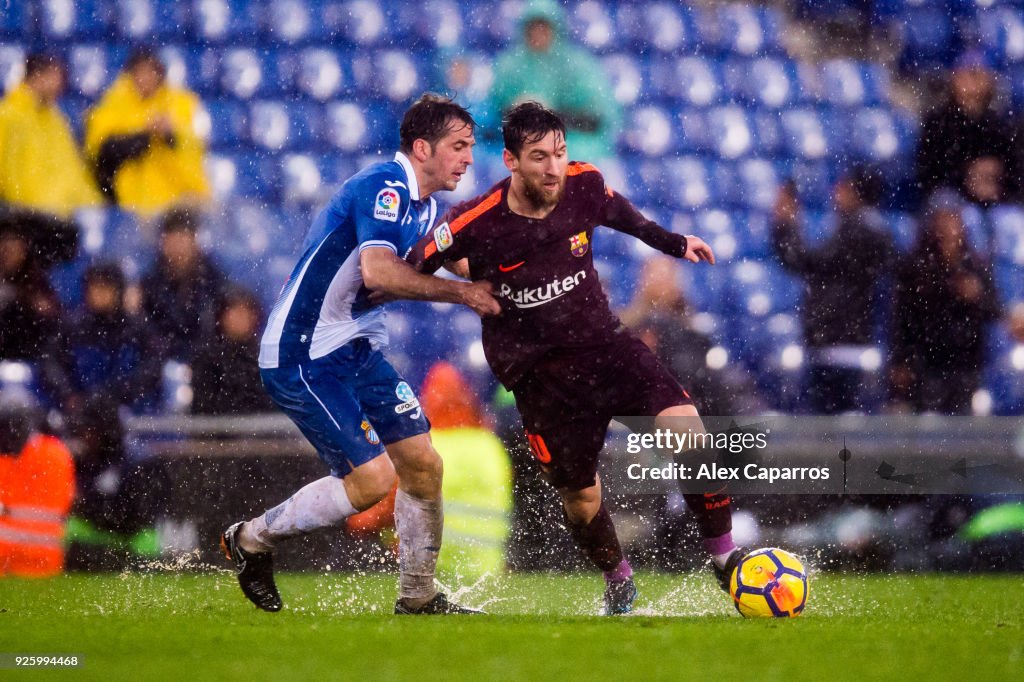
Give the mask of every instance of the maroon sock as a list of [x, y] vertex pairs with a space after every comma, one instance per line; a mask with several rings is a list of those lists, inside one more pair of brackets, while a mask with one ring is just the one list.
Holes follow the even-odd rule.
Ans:
[[572, 536], [588, 558], [592, 562], [600, 569], [607, 572], [613, 571], [619, 567], [624, 558], [611, 517], [603, 503], [597, 513], [589, 523], [585, 524], [568, 523]]
[[724, 536], [732, 531], [731, 504], [729, 496], [723, 493], [716, 493], [712, 494], [684, 494], [684, 498], [689, 508], [695, 515], [702, 538], [706, 540]]

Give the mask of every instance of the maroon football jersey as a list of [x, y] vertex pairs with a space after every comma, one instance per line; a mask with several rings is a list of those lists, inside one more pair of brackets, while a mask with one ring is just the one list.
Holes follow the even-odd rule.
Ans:
[[484, 194], [450, 209], [438, 227], [413, 247], [408, 259], [423, 272], [434, 272], [446, 263], [468, 258], [471, 279], [490, 281], [502, 306], [502, 314], [483, 318], [483, 343], [487, 360], [496, 377], [510, 390], [536, 361], [552, 348], [585, 350], [608, 342], [620, 324], [610, 308], [593, 263], [591, 244], [595, 227], [603, 225], [637, 237], [659, 251], [680, 258], [686, 251], [686, 237], [671, 233], [643, 216], [629, 201], [606, 186], [601, 173], [591, 164], [570, 162], [563, 198], [545, 219], [531, 219], [512, 212], [506, 199], [511, 177], [501, 181]]

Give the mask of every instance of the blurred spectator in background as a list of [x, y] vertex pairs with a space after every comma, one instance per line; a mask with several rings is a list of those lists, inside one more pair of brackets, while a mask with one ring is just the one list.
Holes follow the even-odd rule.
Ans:
[[735, 367], [727, 365], [719, 369], [713, 369], [708, 366], [707, 357], [714, 344], [708, 336], [694, 327], [679, 277], [678, 261], [666, 256], [657, 255], [648, 259], [641, 270], [640, 281], [630, 305], [619, 314], [624, 324], [632, 328], [689, 391], [702, 415], [728, 415], [755, 414], [766, 409], [767, 405], [758, 395], [755, 387], [745, 374]]
[[799, 198], [792, 183], [783, 184], [776, 202], [771, 236], [774, 251], [784, 267], [803, 280], [805, 294], [800, 312], [808, 355], [808, 404], [815, 413], [832, 414], [869, 408], [864, 370], [877, 370], [881, 359], [879, 354], [873, 364], [865, 353], [874, 348], [876, 328], [880, 325], [881, 292], [885, 277], [892, 272], [897, 256], [892, 237], [876, 207], [881, 191], [881, 180], [875, 170], [856, 168], [842, 176], [832, 191], [836, 225], [834, 232], [819, 246], [812, 248], [804, 240]]
[[995, 92], [995, 74], [982, 51], [969, 51], [960, 56], [950, 74], [948, 100], [940, 107], [925, 117], [921, 129], [917, 155], [918, 182], [924, 198], [928, 196], [938, 187], [951, 187], [968, 195], [972, 193], [966, 182], [970, 163], [981, 158], [990, 158], [1001, 165], [1002, 177], [1015, 181], [1017, 177], [1015, 140], [1008, 120], [993, 108]]
[[999, 316], [1000, 310], [991, 271], [968, 243], [961, 213], [962, 205], [959, 196], [950, 191], [939, 191], [929, 202], [915, 248], [899, 266], [895, 298], [894, 327], [891, 342], [891, 378], [895, 400], [907, 403], [916, 411], [935, 411], [946, 414], [970, 413], [972, 397], [979, 385], [984, 362], [988, 324]]
[[125, 277], [116, 263], [101, 263], [89, 267], [83, 275], [83, 304], [66, 323], [58, 338], [53, 341], [44, 365], [44, 384], [65, 415], [74, 416], [91, 400], [101, 398], [116, 406], [123, 405], [141, 411], [155, 404], [159, 397], [161, 370], [152, 333], [138, 317], [127, 312], [124, 307]]
[[72, 569], [92, 569], [119, 570], [125, 568], [126, 555], [152, 556], [160, 551], [154, 527], [157, 518], [163, 510], [170, 485], [162, 463], [156, 458], [134, 462], [128, 455], [117, 402], [98, 396], [89, 399], [69, 422], [70, 431], [76, 440], [76, 477], [78, 493], [75, 500], [68, 529], [68, 566]]
[[262, 384], [258, 367], [259, 342], [258, 333], [262, 326], [262, 308], [253, 293], [240, 289], [230, 289], [223, 296], [218, 306], [215, 328], [205, 334], [192, 364], [192, 379], [193, 397], [191, 408], [193, 414], [214, 414], [218, 415], [245, 414], [276, 411]]
[[158, 336], [161, 347], [161, 359], [191, 360], [202, 337], [214, 329], [217, 303], [225, 289], [226, 281], [220, 270], [200, 248], [197, 241], [198, 219], [195, 213], [184, 209], [175, 209], [168, 212], [161, 220], [159, 250], [155, 266], [141, 279], [142, 310], [147, 323]]
[[56, 436], [39, 434], [40, 411], [30, 395], [9, 389], [0, 393], [0, 577], [46, 577], [59, 574], [64, 567], [64, 539], [66, 518], [75, 494], [74, 463], [66, 446]]
[[33, 209], [65, 218], [78, 208], [101, 204], [101, 198], [65, 116], [57, 105], [57, 99], [64, 91], [66, 76], [64, 64], [52, 54], [37, 53], [26, 57], [24, 80], [10, 91], [0, 104], [0, 201], [16, 206]]
[[571, 158], [592, 160], [596, 163], [615, 155], [616, 138], [621, 124], [621, 112], [612, 92], [610, 81], [599, 62], [584, 49], [568, 44], [564, 34], [565, 17], [563, 8], [552, 0], [530, 0], [521, 15], [523, 43], [497, 56], [489, 109], [495, 117], [500, 117], [514, 105], [526, 100], [535, 100], [556, 111], [566, 123], [567, 132], [566, 139]]
[[40, 360], [52, 339], [56, 336], [60, 320], [60, 305], [45, 271], [33, 252], [32, 241], [25, 233], [25, 228], [21, 222], [2, 220], [0, 224], [0, 359], [32, 361]]
[[108, 201], [145, 215], [155, 214], [173, 205], [202, 203], [208, 199], [210, 191], [203, 167], [205, 127], [209, 125], [198, 97], [190, 91], [166, 84], [166, 67], [155, 52], [147, 48], [138, 48], [128, 59], [122, 72], [87, 116], [85, 139], [88, 156], [95, 162], [100, 188]]

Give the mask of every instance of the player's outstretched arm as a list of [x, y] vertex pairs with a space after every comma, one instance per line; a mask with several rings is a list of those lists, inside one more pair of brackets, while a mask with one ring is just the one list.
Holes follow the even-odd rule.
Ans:
[[360, 264], [363, 281], [367, 288], [394, 298], [447, 302], [465, 305], [481, 316], [500, 314], [500, 305], [491, 293], [491, 284], [485, 281], [469, 282], [449, 280], [419, 273], [408, 263], [398, 258], [394, 252], [385, 247], [368, 247], [360, 252]]
[[688, 260], [694, 263], [705, 261], [713, 265], [715, 264], [715, 257], [710, 246], [700, 238], [693, 235], [686, 235], [686, 249], [683, 257]]

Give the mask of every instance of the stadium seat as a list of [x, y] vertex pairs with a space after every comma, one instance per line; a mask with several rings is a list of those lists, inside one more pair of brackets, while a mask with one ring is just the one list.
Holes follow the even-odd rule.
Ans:
[[683, 57], [656, 57], [650, 63], [651, 84], [652, 95], [675, 99], [682, 103], [695, 107], [705, 107], [719, 102], [723, 94], [723, 84], [719, 65], [711, 59], [701, 56], [685, 56]]
[[613, 18], [613, 10], [609, 3], [598, 0], [582, 0], [572, 10], [569, 14], [569, 30], [571, 35], [591, 52], [602, 53], [608, 52], [619, 47], [619, 38], [621, 31]]
[[735, 159], [749, 154], [753, 149], [755, 144], [752, 126], [745, 110], [734, 104], [710, 109], [707, 113], [704, 122], [707, 133], [708, 151], [724, 159]]
[[27, 37], [27, 27], [28, 21], [25, 15], [27, 7], [24, 3], [9, 2], [0, 7], [0, 37], [12, 40], [19, 40]]
[[283, 201], [287, 204], [310, 204], [320, 202], [324, 197], [323, 175], [318, 164], [318, 158], [309, 154], [285, 154], [281, 160], [281, 180]]
[[802, 204], [806, 206], [817, 207], [823, 207], [831, 204], [833, 186], [837, 178], [837, 172], [827, 161], [819, 159], [796, 159], [783, 166], [785, 176], [796, 184], [798, 195]]
[[399, 3], [390, 16], [391, 30], [388, 42], [397, 46], [400, 39], [403, 46], [422, 49], [456, 50], [463, 46], [465, 29], [464, 16], [459, 3], [454, 0], [438, 0], [427, 3]]
[[648, 89], [645, 83], [642, 66], [636, 57], [627, 53], [617, 53], [603, 57], [601, 61], [605, 71], [608, 75], [613, 95], [619, 104], [625, 107], [635, 105]]
[[774, 207], [782, 180], [779, 175], [778, 168], [768, 160], [763, 158], [747, 158], [736, 163], [733, 176], [735, 181], [734, 192], [732, 196], [734, 203], [742, 207], [765, 211], [769, 211]]
[[464, 0], [462, 7], [466, 28], [465, 37], [469, 46], [493, 54], [503, 49], [519, 39], [520, 27], [519, 19], [523, 6], [521, 0], [493, 0], [489, 2], [479, 2], [472, 0]]
[[952, 19], [945, 9], [940, 7], [908, 7], [898, 18], [891, 21], [893, 32], [898, 35], [904, 47], [899, 60], [903, 70], [912, 72], [949, 64], [956, 51], [954, 27]]
[[0, 87], [5, 93], [20, 82], [23, 78], [26, 53], [22, 46], [14, 44], [0, 45]]
[[412, 54], [399, 50], [384, 50], [374, 53], [358, 53], [353, 61], [354, 80], [361, 94], [368, 97], [388, 100], [394, 103], [404, 103], [414, 96], [418, 95], [424, 75]]
[[111, 27], [120, 39], [127, 42], [161, 42], [167, 39], [180, 37], [179, 17], [176, 13], [179, 3], [156, 0], [115, 0], [110, 5]]
[[821, 112], [810, 108], [798, 108], [783, 112], [782, 117], [783, 143], [788, 154], [792, 157], [811, 160], [824, 159], [828, 157], [833, 148], [828, 127]]
[[270, 151], [277, 151], [303, 149], [317, 139], [322, 123], [319, 110], [315, 105], [296, 103], [289, 104], [280, 100], [260, 100], [252, 103], [249, 108], [248, 125], [248, 139], [256, 147]]
[[240, 143], [247, 140], [246, 128], [248, 124], [245, 106], [232, 100], [209, 100], [205, 104], [211, 120], [211, 133], [209, 144], [212, 149], [233, 149]]
[[327, 105], [325, 111], [325, 122], [324, 137], [333, 147], [342, 152], [351, 154], [373, 146], [376, 139], [374, 134], [373, 115], [363, 106], [353, 101], [336, 101]]
[[979, 24], [982, 44], [988, 53], [995, 59], [997, 63], [1004, 66], [1024, 63], [1024, 18], [1019, 7], [998, 7], [989, 11], [983, 12], [979, 18]]
[[[211, 49], [202, 54], [205, 61], [217, 60], [218, 83], [221, 95], [233, 97], [242, 100], [264, 97], [271, 97], [282, 93], [282, 80], [277, 68], [278, 62], [275, 53], [249, 48], [230, 48], [222, 51]], [[209, 69], [211, 65], [207, 64], [202, 68]]]
[[381, 3], [374, 0], [331, 0], [323, 4], [320, 15], [326, 34], [334, 40], [342, 39], [359, 47], [370, 47], [386, 42], [390, 37], [390, 26], [387, 15]]
[[627, 149], [651, 157], [658, 157], [669, 153], [675, 150], [677, 146], [676, 137], [676, 125], [668, 111], [660, 106], [649, 105], [637, 107], [628, 113], [629, 124], [622, 139]]
[[760, 154], [775, 156], [782, 154], [785, 149], [783, 131], [778, 112], [755, 109], [750, 114], [750, 121], [755, 132], [754, 137], [755, 151]]
[[93, 40], [103, 37], [106, 31], [106, 24], [103, 9], [97, 0], [42, 0], [28, 6], [29, 21], [36, 31], [40, 40], [49, 45], [56, 42], [81, 41]]
[[658, 205], [674, 208], [696, 208], [705, 206], [716, 201], [715, 186], [712, 180], [712, 173], [707, 161], [697, 156], [684, 156], [680, 157], [670, 157], [658, 163], [659, 187]]
[[[705, 28], [701, 35], [702, 40], [724, 52], [745, 56], [752, 56], [779, 51], [779, 17], [774, 11], [751, 4], [736, 3], [718, 6], [711, 16], [704, 19], [702, 23]], [[710, 13], [711, 9], [704, 12]]]
[[287, 45], [294, 45], [317, 41], [323, 38], [323, 24], [314, 14], [311, 0], [271, 0], [260, 5], [257, 20], [261, 42], [266, 45], [280, 44]]
[[993, 268], [995, 283], [1000, 300], [1007, 306], [1024, 301], [1024, 266], [1009, 264], [998, 261]]
[[110, 48], [102, 44], [79, 44], [71, 47], [67, 57], [68, 75], [69, 92], [91, 99], [97, 99], [114, 79], [126, 55], [123, 48]]
[[876, 64], [864, 63], [846, 59], [833, 59], [825, 62], [820, 68], [821, 100], [834, 106], [858, 107], [878, 104], [885, 101], [889, 90], [889, 77], [882, 67]]
[[621, 4], [618, 10], [616, 26], [623, 34], [626, 41], [637, 51], [645, 51], [652, 48], [662, 53], [674, 54], [687, 49], [695, 43], [696, 38], [687, 9], [678, 3], [662, 2]]
[[257, 37], [257, 24], [250, 7], [250, 0], [191, 0], [191, 6], [185, 11], [185, 16], [191, 27], [191, 33], [194, 41], [201, 43], [227, 44], [236, 45], [254, 42]]
[[993, 231], [994, 245], [994, 250], [1000, 261], [1018, 266], [1024, 266], [1024, 209], [1015, 205], [1007, 204], [995, 207], [990, 212], [990, 219]]
[[907, 162], [902, 165], [909, 165], [909, 157], [913, 150], [913, 142], [910, 138], [909, 124], [898, 119], [895, 113], [879, 107], [858, 109], [849, 116], [845, 133], [843, 137], [848, 155], [853, 161], [876, 165], [894, 174], [898, 169], [899, 161]]
[[747, 102], [755, 106], [771, 109], [778, 109], [790, 106], [799, 101], [800, 93], [796, 75], [796, 68], [793, 62], [773, 57], [761, 57], [747, 62], [745, 66], [735, 69], [739, 76], [739, 95]]

